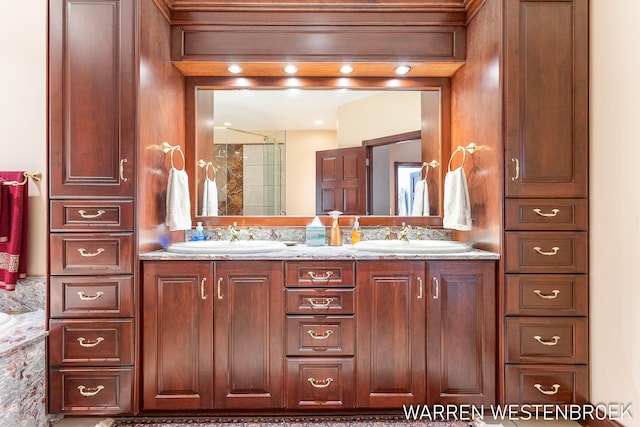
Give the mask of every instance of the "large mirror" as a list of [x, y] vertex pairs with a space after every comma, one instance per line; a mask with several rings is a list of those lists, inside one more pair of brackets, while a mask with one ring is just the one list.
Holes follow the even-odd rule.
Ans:
[[[439, 217], [441, 209], [441, 167], [443, 139], [449, 136], [443, 128], [448, 99], [443, 103], [443, 88], [429, 79], [424, 85], [408, 88], [363, 87], [359, 88], [313, 87], [258, 87], [242, 88], [196, 83], [192, 83], [193, 110], [186, 115], [194, 118], [192, 159], [193, 164], [193, 212], [198, 217], [309, 217], [323, 212], [318, 205], [318, 197], [321, 186], [317, 163], [317, 154], [360, 146], [366, 154], [367, 172], [362, 178], [367, 207], [353, 215]], [[428, 208], [417, 213], [412, 209], [417, 178], [426, 180], [429, 191]], [[431, 167], [423, 168], [424, 162], [431, 162]], [[191, 151], [189, 133], [187, 150]]]

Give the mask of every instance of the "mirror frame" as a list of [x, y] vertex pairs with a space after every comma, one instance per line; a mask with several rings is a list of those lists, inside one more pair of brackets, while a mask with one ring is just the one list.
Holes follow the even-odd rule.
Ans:
[[[311, 89], [333, 89], [348, 88], [356, 90], [436, 90], [440, 92], [440, 122], [441, 142], [436, 153], [433, 147], [425, 147], [425, 139], [422, 140], [422, 162], [436, 160], [440, 163], [438, 177], [438, 189], [441, 197], [446, 171], [444, 167], [449, 159], [451, 148], [451, 86], [449, 77], [419, 77], [415, 78], [407, 77], [396, 78], [358, 77], [221, 77], [194, 76], [185, 78], [185, 146], [186, 172], [192, 177], [190, 185], [191, 207], [196, 206], [195, 178], [197, 174], [196, 137], [196, 91], [202, 89], [223, 90], [249, 88], [254, 89], [284, 89], [288, 88]], [[305, 216], [197, 216], [193, 214], [193, 221], [202, 221], [208, 226], [227, 226], [236, 223], [240, 226], [306, 226], [315, 215]], [[360, 224], [364, 226], [398, 226], [406, 223], [415, 226], [433, 226], [438, 227], [442, 225], [442, 204], [439, 206], [440, 215], [424, 217], [376, 216], [369, 215], [360, 217]], [[355, 216], [341, 216], [341, 226], [352, 226]], [[321, 216], [324, 225], [330, 225], [332, 219], [328, 216]], [[423, 120], [423, 133], [426, 125]]]

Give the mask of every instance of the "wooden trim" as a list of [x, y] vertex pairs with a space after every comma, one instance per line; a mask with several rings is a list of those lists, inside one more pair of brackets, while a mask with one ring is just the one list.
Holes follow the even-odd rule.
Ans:
[[362, 140], [362, 145], [372, 147], [386, 145], [395, 143], [399, 142], [417, 140], [421, 139], [421, 132], [419, 129], [418, 131], [406, 132], [406, 133], [391, 135], [383, 137], [367, 140]]
[[171, 23], [171, 0], [152, 0], [159, 10], [165, 18], [168, 23]]

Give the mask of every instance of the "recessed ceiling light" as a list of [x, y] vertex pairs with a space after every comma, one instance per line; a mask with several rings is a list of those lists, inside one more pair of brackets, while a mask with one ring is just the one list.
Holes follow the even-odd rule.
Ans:
[[293, 74], [297, 72], [298, 70], [298, 69], [295, 65], [291, 64], [289, 64], [284, 67], [284, 71], [289, 74]]
[[242, 72], [243, 70], [241, 66], [237, 64], [232, 64], [227, 67], [227, 69], [228, 71], [235, 74]]
[[408, 73], [411, 69], [411, 67], [406, 65], [399, 65], [401, 66], [397, 66], [394, 70], [397, 75], [404, 75]]
[[354, 71], [354, 69], [351, 65], [345, 64], [340, 68], [340, 72], [344, 74], [348, 74]]

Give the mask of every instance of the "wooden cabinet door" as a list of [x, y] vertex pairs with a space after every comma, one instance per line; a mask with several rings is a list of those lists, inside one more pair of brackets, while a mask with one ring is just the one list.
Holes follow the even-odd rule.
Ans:
[[49, 114], [50, 194], [51, 198], [72, 196], [85, 197], [133, 197], [134, 185], [134, 163], [136, 124], [135, 43], [135, 2], [118, 0], [49, 0]]
[[505, 3], [505, 78], [504, 89], [506, 141], [505, 176], [507, 197], [587, 197], [588, 136], [588, 0], [557, 1], [510, 0]]
[[425, 294], [428, 304], [426, 317], [427, 325], [427, 403], [432, 404], [466, 404], [485, 405], [495, 403], [496, 326], [495, 307], [495, 277], [494, 262], [456, 261], [428, 262], [429, 289]]
[[215, 335], [214, 355], [215, 359], [215, 399], [217, 408], [251, 409], [283, 407], [284, 370], [283, 339], [284, 322], [283, 299], [283, 262], [253, 261], [225, 261], [216, 263], [216, 282], [214, 331]]
[[143, 266], [144, 272], [143, 300], [142, 383], [143, 410], [171, 410], [204, 409], [213, 408], [213, 308], [212, 263], [204, 261], [191, 261], [185, 262], [166, 261], [162, 262], [145, 262]]
[[348, 215], [366, 215], [367, 200], [366, 195], [366, 155], [365, 146], [321, 151], [316, 152], [316, 214], [323, 214], [336, 210]]
[[358, 335], [357, 348], [357, 406], [371, 408], [398, 408], [405, 404], [424, 404], [426, 379], [425, 364], [425, 312], [426, 290], [424, 286], [425, 263], [420, 261], [391, 261], [369, 262], [362, 261], [357, 264], [357, 305], [356, 318]]

